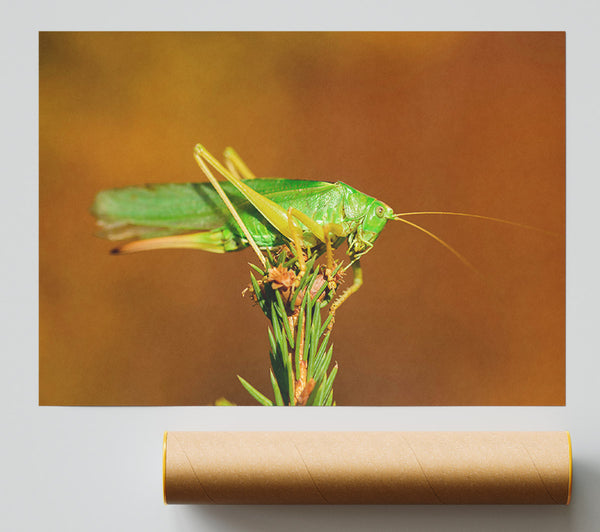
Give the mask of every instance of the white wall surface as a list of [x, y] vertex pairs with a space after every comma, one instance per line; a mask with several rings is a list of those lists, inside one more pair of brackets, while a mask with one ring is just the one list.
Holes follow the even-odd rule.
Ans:
[[[170, 3], [110, 0], [91, 4], [73, 1], [4, 3], [2, 8], [1, 57], [1, 208], [2, 278], [0, 355], [1, 436], [0, 531], [237, 531], [375, 530], [464, 531], [600, 531], [600, 431], [599, 250], [597, 205], [600, 189], [598, 155], [600, 136], [598, 33], [600, 11], [595, 2], [522, 1], [386, 2], [304, 2], [292, 11], [288, 2], [222, 2], [218, 5], [178, 1]], [[227, 408], [37, 407], [37, 32], [41, 30], [116, 29], [292, 29], [567, 30], [567, 210], [568, 214], [567, 307], [567, 406], [514, 408], [364, 408], [304, 409]], [[333, 506], [327, 507], [305, 506], [163, 506], [160, 468], [163, 430], [570, 430], [573, 438], [574, 466], [573, 498], [570, 507], [522, 506]]]

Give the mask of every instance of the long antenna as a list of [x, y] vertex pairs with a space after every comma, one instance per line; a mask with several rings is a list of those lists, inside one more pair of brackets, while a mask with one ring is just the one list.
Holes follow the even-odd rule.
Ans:
[[506, 224], [541, 232], [553, 236], [559, 236], [558, 233], [553, 232], [533, 226], [521, 223], [503, 219], [480, 215], [456, 212], [434, 211], [420, 211], [416, 212], [411, 212], [394, 214], [396, 220], [399, 217], [417, 215], [444, 215], [459, 216], [482, 219]]
[[469, 261], [450, 245], [433, 233], [422, 227], [414, 223], [409, 221], [402, 218], [403, 214], [395, 214], [393, 219], [407, 224], [423, 232], [435, 240], [447, 249], [458, 258], [461, 262], [478, 275], [482, 275], [478, 271]]

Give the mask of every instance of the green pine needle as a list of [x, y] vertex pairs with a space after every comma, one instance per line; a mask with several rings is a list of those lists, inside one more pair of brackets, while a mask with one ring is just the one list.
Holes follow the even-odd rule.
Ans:
[[240, 376], [237, 376], [241, 383], [251, 396], [258, 401], [261, 405], [266, 406], [273, 406], [272, 401], [265, 396], [260, 392], [253, 387], [253, 386]]
[[270, 370], [270, 377], [272, 386], [274, 391], [275, 401], [276, 405], [279, 406], [284, 406], [284, 402], [279, 386], [275, 377], [272, 370]]

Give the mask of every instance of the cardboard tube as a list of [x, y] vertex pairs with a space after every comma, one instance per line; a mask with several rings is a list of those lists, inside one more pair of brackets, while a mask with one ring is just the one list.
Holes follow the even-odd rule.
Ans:
[[164, 439], [163, 476], [165, 503], [220, 504], [569, 504], [571, 488], [571, 448], [569, 432], [167, 432]]

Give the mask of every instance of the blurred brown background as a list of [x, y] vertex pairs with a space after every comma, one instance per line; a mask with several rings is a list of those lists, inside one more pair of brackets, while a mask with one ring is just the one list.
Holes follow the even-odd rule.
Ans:
[[200, 142], [217, 155], [231, 144], [258, 175], [343, 181], [390, 204], [397, 211], [440, 210], [476, 213], [522, 222], [560, 234], [556, 236], [481, 220], [428, 216], [410, 218], [438, 234], [463, 253], [483, 275], [479, 278], [430, 238], [404, 224], [390, 222], [363, 264], [365, 284], [340, 310], [334, 332], [334, 357], [340, 366], [334, 392], [338, 405], [562, 405], [565, 397], [565, 33], [41, 33], [40, 40], [40, 404], [123, 405], [201, 405], [223, 396], [239, 404], [255, 404], [236, 379], [238, 373], [270, 396], [267, 320], [241, 293], [249, 279], [250, 251], [220, 255], [184, 250], [157, 251], [120, 257], [108, 255], [111, 243], [94, 237], [94, 221], [88, 210], [99, 189], [151, 182], [205, 180], [192, 157], [193, 144]]

